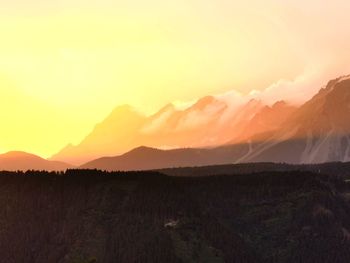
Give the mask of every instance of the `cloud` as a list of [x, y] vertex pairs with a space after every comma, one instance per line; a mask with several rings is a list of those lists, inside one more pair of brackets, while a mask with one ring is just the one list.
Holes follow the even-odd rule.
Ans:
[[141, 133], [147, 134], [151, 134], [155, 133], [160, 130], [166, 125], [167, 121], [175, 111], [173, 110], [175, 109], [170, 109], [157, 116], [159, 117], [153, 120], [148, 124], [146, 124], [146, 126], [142, 128]]
[[273, 103], [279, 100], [284, 100], [293, 104], [301, 104], [310, 99], [322, 88], [326, 86], [329, 81], [338, 77], [350, 74], [350, 68], [345, 59], [335, 55], [331, 60], [324, 59], [323, 61], [319, 60], [306, 68], [306, 70], [298, 76], [292, 80], [288, 80], [282, 79], [271, 85], [263, 91], [250, 94], [251, 97], [257, 98], [269, 104]]
[[218, 113], [220, 113], [224, 110], [226, 109], [226, 105], [227, 104], [214, 102], [203, 109], [201, 110], [193, 110], [182, 116], [182, 117], [179, 121], [176, 128], [174, 129], [177, 131], [184, 131], [197, 128], [202, 127], [209, 124], [214, 120], [217, 118]]
[[272, 104], [280, 100], [284, 100], [292, 104], [300, 104], [311, 98], [315, 94], [317, 93], [320, 88], [322, 88], [328, 80], [324, 78], [323, 74], [320, 73], [320, 71], [314, 68], [312, 68], [307, 70], [292, 80], [288, 80], [282, 79], [271, 85], [263, 91], [258, 92], [250, 93], [250, 97], [262, 100], [263, 102], [268, 104]]
[[230, 105], [232, 109], [238, 109], [236, 108], [252, 99], [260, 100], [269, 105], [273, 104], [278, 101], [283, 100], [295, 105], [299, 105], [310, 99], [322, 88], [326, 86], [329, 81], [338, 77], [350, 74], [350, 68], [345, 57], [335, 55], [331, 57], [322, 57], [320, 54], [320, 58], [316, 61], [312, 63], [300, 74], [291, 80], [281, 79], [269, 86], [265, 89], [261, 90], [252, 89], [249, 94], [245, 95], [233, 90], [226, 93], [217, 95], [216, 97], [226, 101]]

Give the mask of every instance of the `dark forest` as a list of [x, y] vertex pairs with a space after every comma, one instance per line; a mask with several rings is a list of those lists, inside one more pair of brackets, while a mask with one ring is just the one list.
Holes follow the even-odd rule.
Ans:
[[267, 172], [239, 175], [230, 174], [224, 175], [181, 177], [169, 176], [156, 172], [118, 172], [110, 173], [93, 170], [69, 170], [64, 173], [34, 172], [2, 172], [0, 176], [0, 232], [0, 248], [1, 262], [31, 263], [64, 262], [76, 263], [111, 262], [248, 262], [350, 262], [350, 224], [349, 187], [342, 176], [311, 173], [307, 171]]

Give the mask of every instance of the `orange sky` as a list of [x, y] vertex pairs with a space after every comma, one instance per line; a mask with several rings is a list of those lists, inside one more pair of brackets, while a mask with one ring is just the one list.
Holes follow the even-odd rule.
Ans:
[[300, 94], [301, 90], [311, 89], [310, 94], [330, 78], [350, 72], [347, 64], [350, 57], [350, 37], [348, 33], [350, 2], [341, 0], [331, 1], [311, 1], [291, 0], [280, 1], [184, 0], [172, 1], [150, 0], [115, 1], [105, 0], [94, 1], [70, 0], [51, 1], [35, 0], [13, 0], [0, 4], [0, 116], [2, 123], [0, 131], [0, 153], [12, 150], [22, 150], [48, 157], [70, 142], [77, 143], [117, 105], [129, 103], [147, 114], [172, 101], [189, 101], [208, 94], [221, 94], [233, 90], [246, 94], [254, 90], [264, 90], [272, 85], [272, 91], [263, 92], [261, 96], [265, 98]]

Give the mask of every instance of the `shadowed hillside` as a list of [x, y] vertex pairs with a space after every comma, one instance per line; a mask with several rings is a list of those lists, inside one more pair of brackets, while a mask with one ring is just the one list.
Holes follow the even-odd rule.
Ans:
[[274, 172], [254, 174], [200, 177], [168, 177], [155, 172], [107, 173], [90, 170], [70, 170], [65, 173], [30, 172], [24, 173], [3, 172], [0, 176], [0, 220], [1, 224], [0, 247], [1, 261], [9, 263], [16, 262], [36, 263], [59, 262], [75, 263], [110, 262], [239, 262], [243, 263], [256, 262], [305, 262], [344, 263], [350, 261], [350, 208], [348, 198], [348, 187], [339, 176], [316, 175], [306, 172]]
[[163, 150], [146, 147], [139, 147], [122, 155], [113, 157], [105, 157], [86, 163], [80, 167], [84, 169], [96, 169], [112, 171], [116, 171], [120, 170], [124, 171], [137, 170], [147, 170], [174, 167], [179, 167], [198, 166], [219, 164], [232, 163], [232, 158], [236, 158], [240, 156], [242, 152], [247, 152], [248, 150], [247, 146], [243, 144], [244, 145], [237, 145], [233, 147], [224, 147], [208, 149], [185, 149]]

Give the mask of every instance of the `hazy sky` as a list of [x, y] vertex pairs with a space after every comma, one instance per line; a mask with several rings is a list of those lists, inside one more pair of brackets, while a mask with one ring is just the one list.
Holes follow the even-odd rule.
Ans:
[[0, 132], [0, 152], [12, 150], [22, 150], [49, 156], [70, 142], [77, 143], [117, 105], [128, 103], [147, 113], [151, 112], [171, 101], [186, 101], [210, 94], [221, 94], [233, 90], [246, 94], [254, 90], [264, 90], [269, 87], [264, 96], [282, 96], [302, 99], [315, 91], [330, 78], [350, 72], [350, 32], [348, 28], [350, 21], [350, 1], [340, 0], [282, 0], [246, 1], [223, 0], [183, 0], [169, 1], [159, 0], [99, 1], [73, 0], [13, 0], [0, 2], [0, 117], [2, 122]]

